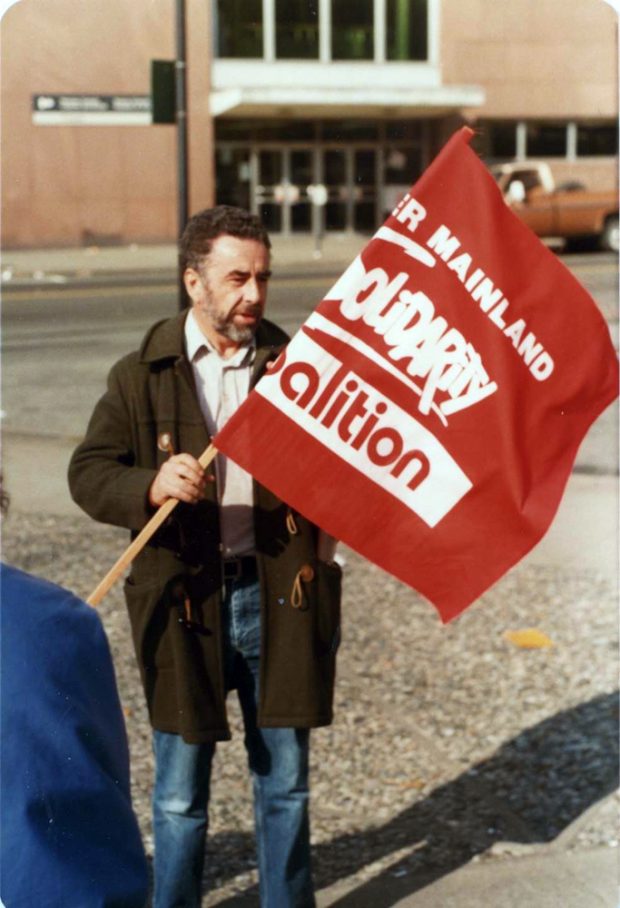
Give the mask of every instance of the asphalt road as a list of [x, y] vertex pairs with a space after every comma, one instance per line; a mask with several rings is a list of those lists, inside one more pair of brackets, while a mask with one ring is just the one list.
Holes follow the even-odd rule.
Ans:
[[[103, 391], [106, 374], [113, 363], [124, 354], [136, 348], [149, 325], [176, 312], [176, 289], [173, 283], [147, 287], [132, 284], [46, 287], [37, 290], [5, 291], [3, 303], [3, 427], [5, 432], [77, 437], [82, 434], [95, 401]], [[289, 332], [296, 330], [330, 286], [330, 278], [273, 281], [268, 315]]]
[[[2, 386], [3, 432], [35, 437], [78, 439], [83, 433], [92, 407], [104, 389], [106, 374], [114, 361], [137, 346], [149, 324], [176, 312], [177, 288], [164, 274], [159, 282], [148, 285], [136, 282], [136, 276], [127, 275], [89, 282], [69, 282], [60, 286], [52, 284], [35, 287], [4, 287], [3, 292], [2, 335]], [[286, 275], [272, 279], [267, 315], [293, 334], [329, 289], [337, 275], [314, 274], [299, 276]], [[615, 256], [593, 253], [567, 256], [564, 261], [591, 292], [608, 321], [617, 347], [618, 340], [618, 271]], [[617, 473], [618, 439], [617, 408], [612, 406], [593, 426], [582, 447], [576, 466], [579, 471], [600, 474]]]

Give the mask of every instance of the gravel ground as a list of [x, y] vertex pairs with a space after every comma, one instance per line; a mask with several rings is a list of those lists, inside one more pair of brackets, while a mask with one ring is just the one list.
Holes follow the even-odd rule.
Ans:
[[[312, 795], [313, 848], [317, 889], [346, 878], [360, 883], [380, 874], [437, 877], [471, 859], [493, 860], [543, 842], [571, 849], [618, 842], [618, 794], [584, 817], [574, 835], [561, 837], [562, 831], [593, 804], [617, 789], [618, 731], [617, 669], [618, 659], [616, 594], [602, 576], [570, 567], [560, 570], [522, 563], [461, 617], [444, 628], [432, 608], [412, 591], [346, 549], [345, 589], [335, 725], [313, 732]], [[4, 526], [3, 559], [86, 596], [126, 546], [126, 533], [78, 519], [44, 517], [38, 520], [12, 511]], [[238, 893], [248, 893], [248, 904], [257, 904], [250, 789], [245, 768], [239, 709], [233, 696], [229, 700], [235, 739], [217, 750], [211, 814], [206, 906], [239, 904]], [[130, 740], [134, 803], [149, 854], [152, 849], [149, 800], [153, 771], [148, 724], [132, 652], [121, 590], [117, 585], [100, 609], [111, 643]], [[553, 645], [540, 649], [523, 649], [506, 639], [506, 632], [533, 627], [545, 632]]]

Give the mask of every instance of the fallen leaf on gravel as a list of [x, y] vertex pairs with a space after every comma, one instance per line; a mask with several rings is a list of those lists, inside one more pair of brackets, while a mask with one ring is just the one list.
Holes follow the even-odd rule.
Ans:
[[504, 636], [508, 641], [521, 648], [528, 649], [538, 649], [549, 648], [554, 645], [552, 640], [545, 634], [541, 631], [535, 628], [528, 628], [520, 630], [506, 631]]

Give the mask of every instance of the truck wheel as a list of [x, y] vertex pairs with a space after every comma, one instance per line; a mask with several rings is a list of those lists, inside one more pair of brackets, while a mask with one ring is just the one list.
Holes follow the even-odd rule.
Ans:
[[618, 215], [614, 215], [607, 218], [605, 222], [601, 236], [601, 248], [607, 251], [618, 252], [620, 248], [620, 243], [619, 222]]

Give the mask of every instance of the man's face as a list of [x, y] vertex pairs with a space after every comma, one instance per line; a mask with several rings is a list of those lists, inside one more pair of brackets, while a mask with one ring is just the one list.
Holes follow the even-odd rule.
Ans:
[[240, 238], [228, 235], [222, 235], [213, 240], [210, 253], [204, 258], [198, 270], [187, 268], [184, 277], [187, 290], [192, 300], [195, 315], [202, 330], [218, 348], [243, 346], [250, 343], [262, 318], [266, 302], [268, 280], [271, 274], [269, 251], [261, 241]]

